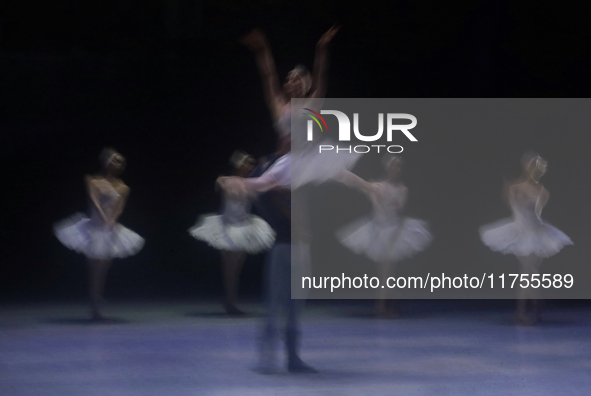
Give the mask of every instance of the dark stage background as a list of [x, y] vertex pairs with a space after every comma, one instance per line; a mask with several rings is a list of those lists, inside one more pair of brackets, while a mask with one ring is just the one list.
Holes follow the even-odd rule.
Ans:
[[[213, 188], [215, 177], [230, 170], [226, 159], [238, 147], [260, 157], [275, 148], [275, 136], [253, 55], [237, 41], [252, 28], [261, 27], [269, 37], [281, 78], [299, 62], [312, 67], [315, 41], [335, 22], [343, 26], [331, 47], [327, 97], [588, 97], [590, 65], [588, 16], [583, 7], [541, 0], [531, 7], [508, 1], [418, 2], [348, 2], [147, 0], [143, 1], [5, 1], [0, 6], [1, 161], [4, 204], [1, 217], [0, 299], [9, 301], [85, 298], [87, 282], [84, 258], [64, 248], [51, 233], [53, 223], [87, 207], [83, 175], [98, 170], [98, 153], [105, 144], [117, 148], [129, 161], [123, 178], [133, 191], [120, 222], [147, 239], [145, 247], [137, 256], [115, 262], [107, 280], [106, 298], [201, 298], [222, 293], [218, 252], [195, 240], [186, 231], [201, 214], [218, 210], [220, 200]], [[447, 237], [464, 227], [485, 223], [509, 214], [499, 198], [502, 176], [517, 176], [519, 155], [527, 148], [538, 149], [551, 163], [545, 182], [553, 196], [544, 214], [583, 248], [589, 239], [588, 179], [589, 136], [574, 136], [558, 129], [555, 136], [536, 136], [535, 130], [497, 140], [486, 159], [473, 157], [470, 146], [441, 147], [440, 155], [410, 165], [424, 173], [434, 171], [455, 181], [472, 174], [471, 164], [482, 160], [489, 165], [482, 178], [499, 177], [497, 186], [483, 181], [474, 198], [448, 199], [448, 212], [424, 211], [420, 215], [443, 231], [451, 221]], [[256, 299], [260, 295], [263, 255], [248, 258], [242, 277], [242, 292]], [[587, 249], [565, 251], [568, 260], [588, 264]], [[429, 187], [409, 177], [409, 188], [426, 201]], [[477, 233], [465, 243], [478, 244]], [[479, 210], [480, 196], [490, 197]], [[461, 261], [462, 252], [449, 252]], [[420, 198], [414, 205], [419, 214]], [[466, 175], [453, 173], [464, 168]]]

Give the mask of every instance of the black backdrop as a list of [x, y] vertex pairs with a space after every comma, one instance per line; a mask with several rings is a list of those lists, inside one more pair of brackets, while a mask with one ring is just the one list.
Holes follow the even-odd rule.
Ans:
[[[584, 7], [541, 0], [531, 7], [506, 1], [424, 2], [348, 2], [147, 0], [143, 2], [121, 1], [53, 1], [27, 0], [0, 4], [1, 148], [3, 196], [1, 235], [0, 297], [5, 300], [76, 298], [86, 295], [85, 259], [62, 247], [52, 234], [52, 223], [86, 207], [83, 175], [98, 170], [98, 153], [104, 145], [113, 145], [129, 159], [123, 178], [133, 191], [121, 222], [147, 239], [145, 249], [134, 257], [114, 263], [107, 285], [107, 297], [200, 297], [219, 294], [221, 286], [217, 252], [192, 239], [186, 231], [201, 214], [217, 210], [219, 202], [212, 185], [217, 175], [228, 171], [227, 158], [238, 147], [259, 156], [274, 150], [275, 137], [253, 57], [237, 40], [255, 26], [268, 34], [281, 77], [299, 62], [311, 67], [316, 39], [335, 22], [343, 26], [331, 47], [327, 97], [586, 97], [589, 84], [589, 27]], [[586, 159], [588, 137], [569, 136], [568, 147], [555, 147], [551, 138], [536, 141], [553, 163], [568, 163], [573, 158]], [[249, 257], [243, 277], [243, 291], [254, 296], [260, 293], [263, 256]], [[497, 146], [498, 162], [507, 161], [501, 172], [516, 170], [518, 155], [531, 144], [524, 135], [515, 144]], [[473, 161], [466, 146], [466, 158], [449, 158], [450, 170], [460, 161]], [[555, 217], [567, 212], [568, 201], [550, 203], [563, 208]], [[446, 166], [438, 157], [436, 164], [422, 163], [425, 168]], [[572, 182], [585, 183], [583, 173]]]

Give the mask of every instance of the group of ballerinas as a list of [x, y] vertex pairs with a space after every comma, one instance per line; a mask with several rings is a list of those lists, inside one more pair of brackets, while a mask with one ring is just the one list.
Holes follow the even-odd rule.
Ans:
[[[399, 156], [387, 156], [384, 160], [387, 177], [381, 182], [368, 182], [349, 171], [358, 159], [358, 155], [320, 156], [305, 150], [291, 150], [291, 98], [315, 99], [324, 97], [328, 46], [338, 29], [333, 27], [322, 36], [317, 45], [313, 75], [300, 65], [288, 74], [286, 84], [280, 85], [268, 42], [262, 32], [255, 30], [241, 40], [255, 53], [268, 105], [278, 131], [279, 149], [256, 167], [252, 156], [236, 151], [230, 160], [235, 170], [235, 175], [217, 178], [216, 186], [222, 190], [223, 214], [205, 216], [189, 231], [194, 237], [221, 251], [226, 292], [225, 307], [229, 314], [241, 314], [236, 305], [239, 276], [246, 254], [270, 250], [266, 283], [269, 300], [269, 314], [263, 337], [263, 368], [272, 366], [272, 343], [278, 333], [276, 321], [280, 309], [287, 313], [286, 338], [289, 370], [297, 372], [313, 372], [298, 357], [298, 305], [289, 294], [291, 273], [292, 221], [301, 223], [293, 237], [304, 258], [307, 243], [305, 214], [291, 215], [291, 196], [300, 185], [335, 180], [364, 192], [372, 203], [373, 215], [367, 222], [343, 229], [338, 236], [343, 245], [357, 253], [365, 255], [378, 264], [383, 277], [392, 276], [398, 262], [427, 248], [432, 239], [425, 221], [402, 216], [408, 190], [400, 180], [402, 161]], [[119, 177], [125, 166], [125, 158], [114, 149], [104, 149], [100, 156], [102, 171], [99, 175], [85, 177], [90, 205], [90, 217], [77, 215], [55, 226], [55, 235], [67, 247], [86, 255], [89, 266], [89, 290], [93, 320], [104, 320], [99, 308], [111, 259], [135, 255], [144, 245], [143, 238], [116, 222], [124, 208], [130, 190]], [[522, 160], [523, 176], [506, 187], [506, 197], [514, 218], [481, 228], [481, 240], [493, 250], [517, 256], [523, 273], [537, 273], [542, 258], [555, 254], [564, 246], [573, 243], [565, 234], [543, 221], [540, 216], [549, 195], [539, 180], [546, 170], [546, 161], [536, 154], [526, 154]], [[517, 311], [519, 323], [532, 324], [540, 312], [537, 297], [529, 288], [520, 292]], [[396, 316], [398, 312], [387, 305], [387, 299], [383, 296], [377, 302], [377, 313], [381, 316]], [[292, 156], [307, 166], [298, 170], [297, 180], [292, 181], [291, 164]], [[533, 300], [534, 318], [527, 316], [527, 300]], [[251, 214], [250, 209], [253, 203], [259, 206], [261, 217]]]
[[[325, 91], [324, 77], [327, 66], [327, 47], [339, 29], [334, 27], [325, 33], [317, 43], [313, 75], [300, 65], [290, 72], [285, 83], [280, 85], [268, 42], [262, 31], [254, 30], [241, 41], [254, 52], [263, 81], [267, 102], [279, 134], [279, 148], [254, 171], [259, 177], [244, 178], [250, 171], [252, 164], [250, 157], [237, 152], [231, 160], [236, 170], [236, 176], [218, 178], [216, 183], [224, 193], [224, 210], [221, 216], [207, 216], [189, 230], [192, 235], [223, 251], [224, 276], [227, 293], [226, 308], [229, 313], [240, 313], [234, 303], [238, 276], [246, 252], [254, 252], [270, 247], [265, 281], [268, 304], [268, 313], [264, 331], [261, 338], [261, 373], [275, 372], [275, 342], [279, 335], [278, 318], [284, 313], [286, 318], [284, 339], [287, 351], [287, 367], [290, 372], [316, 372], [298, 357], [300, 334], [298, 316], [300, 304], [292, 299], [290, 293], [292, 227], [291, 204], [291, 177], [290, 104], [292, 98], [323, 98]], [[124, 207], [130, 189], [118, 178], [125, 165], [124, 157], [113, 149], [105, 149], [101, 155], [102, 173], [86, 178], [90, 203], [90, 217], [78, 215], [54, 226], [55, 235], [64, 245], [85, 255], [89, 262], [90, 296], [93, 320], [105, 320], [98, 307], [102, 297], [106, 275], [112, 259], [125, 257], [138, 253], [145, 241], [134, 232], [116, 222]], [[255, 195], [266, 217], [265, 221], [247, 212]], [[349, 159], [342, 164], [353, 165]]]

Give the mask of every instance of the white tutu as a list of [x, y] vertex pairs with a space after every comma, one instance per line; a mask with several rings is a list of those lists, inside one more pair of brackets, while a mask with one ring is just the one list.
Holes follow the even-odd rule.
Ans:
[[342, 229], [336, 234], [341, 243], [356, 253], [369, 257], [372, 261], [380, 263], [397, 261], [408, 258], [425, 249], [432, 242], [432, 237], [428, 230], [427, 223], [421, 220], [409, 218], [404, 218], [400, 221], [385, 223], [374, 218], [369, 220], [365, 218]]
[[234, 196], [223, 192], [223, 215], [208, 215], [202, 216], [196, 225], [189, 229], [189, 233], [197, 239], [205, 242], [218, 250], [241, 251], [253, 254], [272, 248], [275, 238], [275, 231], [260, 217], [250, 214], [251, 201], [255, 197], [251, 195], [241, 196]]
[[506, 218], [491, 224], [481, 227], [480, 230], [481, 241], [491, 249], [506, 254], [513, 254], [519, 256], [526, 256], [533, 253], [540, 257], [546, 258], [554, 255], [560, 251], [564, 246], [573, 244], [570, 238], [561, 231], [547, 223], [542, 221], [536, 224], [529, 224], [525, 222], [516, 221], [510, 218]]
[[[275, 126], [279, 134], [291, 136], [291, 169], [291, 186], [295, 189], [310, 183], [315, 185], [332, 179], [345, 170], [352, 169], [356, 163], [361, 157], [361, 153], [342, 151], [338, 153], [336, 149], [319, 152], [320, 145], [337, 146], [339, 142], [329, 138], [313, 141], [309, 141], [305, 138], [308, 118], [302, 115], [303, 108], [297, 109], [294, 115], [290, 107], [281, 116]], [[317, 99], [310, 99], [307, 106], [319, 108], [323, 100]], [[292, 134], [292, 129], [297, 132]]]
[[357, 153], [326, 151], [319, 153], [317, 146], [311, 146], [300, 151], [292, 150], [291, 155], [291, 170], [292, 174], [291, 179], [293, 188], [297, 188], [309, 183], [321, 183], [337, 177], [342, 171], [352, 169], [362, 154]]
[[514, 218], [507, 218], [479, 228], [482, 242], [493, 250], [506, 254], [513, 254], [519, 256], [526, 256], [532, 254], [545, 258], [552, 256], [559, 252], [564, 246], [573, 244], [569, 237], [561, 231], [542, 220], [541, 213], [545, 202], [541, 198], [543, 190], [533, 193], [527, 189], [526, 182], [512, 185], [510, 192], [509, 199]]
[[240, 222], [226, 222], [223, 215], [206, 215], [193, 227], [189, 229], [189, 233], [194, 237], [207, 243], [211, 246], [219, 250], [242, 251], [253, 254], [272, 248], [275, 237], [275, 233], [271, 227], [260, 217], [253, 215], [249, 215]]
[[123, 258], [136, 254], [144, 246], [144, 239], [134, 232], [118, 223], [108, 230], [104, 229], [104, 223], [78, 213], [54, 225], [54, 232], [57, 238], [68, 248], [82, 254], [90, 259], [103, 260], [109, 260], [115, 258]]

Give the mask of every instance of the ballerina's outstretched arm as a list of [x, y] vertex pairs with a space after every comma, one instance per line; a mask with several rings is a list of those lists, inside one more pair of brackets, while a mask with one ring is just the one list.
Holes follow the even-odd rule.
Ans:
[[327, 49], [328, 45], [332, 40], [338, 31], [340, 27], [334, 26], [326, 32], [325, 32], [316, 45], [316, 49], [312, 79], [312, 85], [309, 98], [323, 98], [326, 92], [326, 74], [328, 63]]
[[219, 177], [217, 182], [224, 190], [231, 192], [249, 191], [260, 192], [265, 192], [274, 188], [283, 187], [278, 181], [273, 173], [267, 172], [259, 177], [253, 178], [243, 178], [235, 176]]
[[350, 187], [355, 188], [363, 192], [368, 195], [372, 195], [378, 192], [378, 186], [374, 183], [368, 182], [351, 172], [345, 170], [335, 177], [335, 181], [336, 180]]
[[255, 54], [258, 67], [263, 83], [264, 92], [268, 106], [274, 118], [278, 119], [280, 115], [281, 107], [286, 101], [280, 86], [279, 80], [274, 61], [268, 41], [262, 31], [258, 29], [255, 29], [239, 41], [252, 50]]
[[[389, 190], [385, 190], [382, 183], [369, 182], [349, 171], [343, 171], [334, 179], [350, 187], [358, 189], [374, 199], [378, 199], [383, 198], [386, 193], [387, 195]], [[400, 184], [397, 202], [397, 206], [400, 210], [405, 206], [408, 195], [408, 190], [406, 186]]]
[[257, 192], [264, 192], [276, 188], [291, 188], [289, 177], [289, 156], [284, 156], [278, 160], [266, 171], [260, 177], [248, 178], [244, 178], [235, 176], [223, 177], [218, 178], [217, 183], [219, 183], [222, 188], [229, 190], [246, 192], [250, 191]]

